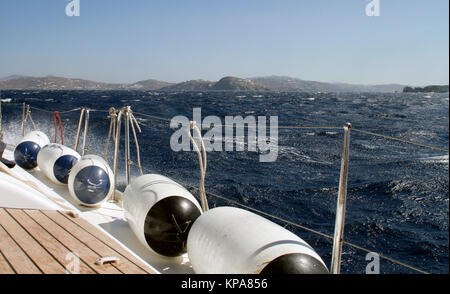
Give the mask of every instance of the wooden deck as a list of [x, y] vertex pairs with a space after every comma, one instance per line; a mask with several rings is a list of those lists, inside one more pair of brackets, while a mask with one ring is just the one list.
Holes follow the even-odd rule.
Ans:
[[[32, 210], [0, 208], [0, 274], [62, 274], [69, 273], [92, 274], [119, 274], [123, 273], [134, 274], [156, 273], [153, 269], [132, 255], [117, 242], [99, 229], [82, 218], [69, 216], [68, 212], [44, 210]], [[117, 257], [118, 261], [110, 263], [98, 264], [98, 259], [106, 257]]]

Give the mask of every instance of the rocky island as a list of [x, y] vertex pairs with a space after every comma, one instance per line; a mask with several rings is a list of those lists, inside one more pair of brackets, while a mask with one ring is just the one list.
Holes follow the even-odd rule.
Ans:
[[403, 90], [404, 93], [448, 93], [449, 91], [449, 85], [432, 85], [421, 88], [422, 87], [405, 87]]

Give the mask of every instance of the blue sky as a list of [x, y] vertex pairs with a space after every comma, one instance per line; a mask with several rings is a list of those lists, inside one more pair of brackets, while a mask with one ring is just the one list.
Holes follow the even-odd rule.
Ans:
[[54, 75], [110, 82], [130, 82], [152, 78], [172, 82], [196, 79], [216, 80], [228, 75], [243, 77], [274, 75], [285, 75], [310, 80], [369, 84], [398, 83], [421, 86], [429, 84], [447, 84], [449, 79], [449, 0], [380, 0], [380, 17], [368, 17], [364, 10], [370, 0], [221, 0], [129, 0], [80, 0], [81, 16], [67, 17], [64, 10], [70, 0], [0, 0], [0, 77], [15, 74], [38, 76]]

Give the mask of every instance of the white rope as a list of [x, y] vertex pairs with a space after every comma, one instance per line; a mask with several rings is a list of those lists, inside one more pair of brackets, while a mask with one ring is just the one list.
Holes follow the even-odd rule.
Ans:
[[87, 108], [85, 112], [84, 123], [85, 121], [84, 130], [83, 139], [82, 154], [80, 155], [84, 156], [86, 154], [87, 150], [87, 136], [88, 130], [89, 114], [90, 110], [88, 109]]
[[81, 127], [83, 120], [83, 116], [84, 118], [84, 126], [83, 139], [83, 143], [81, 151], [81, 155], [83, 156], [86, 154], [87, 150], [87, 140], [88, 126], [90, 109], [85, 109], [84, 107], [80, 107], [81, 111], [79, 120], [78, 125], [76, 137], [74, 146], [74, 150], [78, 152], [78, 148], [81, 131]]
[[132, 113], [130, 108], [129, 115], [130, 115], [132, 132], [134, 137], [136, 148], [137, 157], [138, 167], [141, 175], [143, 175], [143, 170], [141, 164], [140, 154], [140, 150], [138, 141], [135, 128], [135, 124], [140, 134], [142, 132], [137, 120], [136, 119]]
[[[132, 112], [130, 106], [124, 107], [118, 112], [116, 125], [115, 126], [115, 144], [113, 161], [114, 161], [113, 167], [113, 171], [115, 180], [115, 183], [117, 183], [117, 167], [120, 139], [121, 128], [122, 120], [122, 116], [125, 116], [127, 121], [131, 124], [131, 126], [135, 142], [137, 155], [137, 163], [139, 170], [140, 174], [143, 175], [143, 169], [141, 163], [139, 143], [137, 138], [136, 127], [139, 132], [143, 132], [142, 131], [137, 121]], [[130, 168], [133, 163], [127, 155], [128, 159], [126, 163], [128, 173]], [[105, 151], [105, 158], [106, 156], [107, 145]], [[111, 125], [114, 126], [114, 122], [113, 124], [111, 120]], [[125, 129], [129, 126], [125, 125]], [[126, 149], [125, 152], [129, 152]]]
[[74, 150], [77, 151], [79, 142], [80, 135], [81, 131], [81, 127], [83, 119], [84, 113], [85, 113], [85, 109], [83, 106], [81, 109], [78, 125], [76, 137], [74, 146]]
[[25, 124], [27, 121], [28, 117], [29, 117], [35, 131], [37, 130], [36, 126], [31, 116], [30, 105], [25, 105], [27, 104], [23, 103], [23, 107], [22, 122], [22, 136], [24, 136], [24, 130]]
[[189, 137], [191, 141], [198, 156], [200, 169], [200, 183], [199, 190], [201, 202], [202, 207], [203, 211], [207, 211], [209, 209], [205, 190], [205, 181], [207, 162], [206, 151], [201, 133], [201, 132], [194, 121], [190, 121], [190, 129], [193, 129], [195, 131], [201, 142], [201, 146], [202, 152], [200, 150], [191, 133], [189, 129]]
[[109, 110], [110, 123], [107, 140], [106, 141], [104, 151], [104, 159], [107, 160], [107, 155], [110, 139], [111, 141], [111, 136], [114, 143], [116, 139], [116, 126], [117, 112], [115, 108], [113, 107], [112, 106]]

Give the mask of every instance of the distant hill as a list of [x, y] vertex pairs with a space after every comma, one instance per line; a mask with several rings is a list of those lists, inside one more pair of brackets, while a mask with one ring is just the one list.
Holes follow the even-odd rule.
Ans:
[[155, 80], [145, 80], [130, 84], [122, 83], [109, 83], [90, 81], [90, 80], [66, 78], [53, 76], [39, 77], [12, 76], [0, 80], [0, 89], [32, 90], [156, 90], [173, 84], [172, 83], [162, 82]]
[[162, 91], [209, 91], [213, 89], [215, 83], [211, 81], [209, 81], [198, 79], [200, 80], [191, 80], [179, 83], [159, 89]]
[[404, 93], [448, 93], [449, 91], [449, 85], [432, 85], [421, 88], [419, 87], [411, 88], [413, 87], [405, 87], [403, 90]]
[[216, 83], [215, 84], [213, 88], [214, 90], [223, 91], [266, 91], [271, 90], [271, 88], [253, 81], [252, 80], [244, 79], [233, 77], [224, 77]]
[[130, 83], [127, 87], [131, 89], [142, 90], [157, 90], [166, 87], [171, 86], [176, 84], [172, 83], [164, 82], [152, 79], [150, 79], [148, 80], [141, 81], [131, 84]]
[[180, 83], [159, 89], [162, 91], [266, 91], [271, 90], [270, 88], [252, 81], [240, 78], [227, 76], [223, 78], [216, 82], [209, 81], [203, 80], [192, 80]]
[[6, 77], [0, 78], [0, 81], [5, 81], [18, 78], [25, 77], [27, 76], [15, 75], [11, 75]]
[[126, 84], [112, 84], [108, 83], [96, 82], [80, 79], [73, 79], [61, 77], [51, 76], [45, 77], [21, 77], [9, 79], [4, 81], [0, 81], [0, 89], [7, 89], [30, 90], [40, 89], [43, 90], [93, 90], [112, 89], [110, 90], [122, 89], [126, 87]]
[[[191, 80], [175, 84], [151, 79], [140, 81], [133, 83], [110, 83], [98, 82], [81, 79], [74, 79], [54, 76], [40, 77], [14, 76], [10, 76], [0, 80], [0, 89], [35, 90], [147, 90], [170, 91], [293, 91], [316, 92], [400, 92], [404, 91], [405, 86], [397, 84], [377, 85], [359, 85], [340, 83], [329, 83], [305, 80], [284, 76], [276, 76], [258, 77], [246, 79], [235, 77], [225, 77], [216, 82], [204, 80]], [[406, 91], [410, 91], [409, 87]]]
[[268, 76], [266, 77], [260, 77], [250, 78], [249, 80], [259, 83], [275, 90], [284, 91], [294, 91], [317, 92], [402, 92], [404, 85], [395, 84], [377, 85], [361, 85], [341, 83], [329, 83], [305, 80], [284, 76]]

